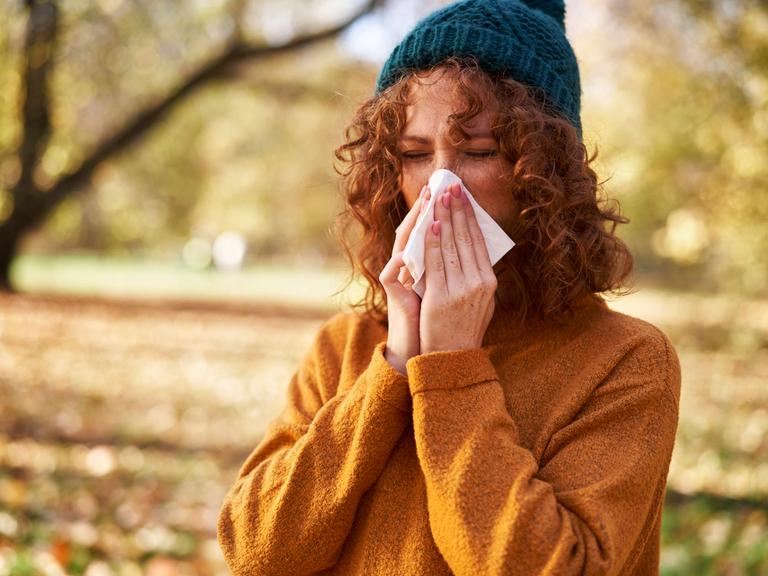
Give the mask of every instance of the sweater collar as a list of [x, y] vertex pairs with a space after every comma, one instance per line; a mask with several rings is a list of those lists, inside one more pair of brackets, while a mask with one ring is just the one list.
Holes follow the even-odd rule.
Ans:
[[525, 342], [541, 337], [543, 332], [563, 330], [570, 326], [586, 322], [591, 314], [600, 309], [607, 309], [607, 304], [599, 295], [590, 293], [574, 302], [574, 315], [565, 315], [565, 325], [559, 325], [550, 321], [546, 321], [537, 315], [532, 314], [522, 323], [515, 321], [512, 311], [503, 308], [497, 302], [493, 316], [487, 328], [483, 341], [483, 346], [492, 346], [510, 342]]

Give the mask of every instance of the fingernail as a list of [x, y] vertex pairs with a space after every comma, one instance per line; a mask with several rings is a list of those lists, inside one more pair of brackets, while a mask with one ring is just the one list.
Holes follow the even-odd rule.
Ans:
[[450, 196], [448, 193], [444, 193], [441, 198], [443, 204], [447, 209], [450, 205]]
[[458, 185], [453, 185], [449, 188], [451, 193], [454, 197], [459, 198], [461, 194], [461, 189]]
[[467, 196], [462, 189], [461, 193], [461, 197], [464, 205], [466, 206], [470, 204], [469, 198]]
[[431, 229], [434, 234], [439, 236], [440, 230], [440, 223], [441, 222], [437, 221], [431, 225]]

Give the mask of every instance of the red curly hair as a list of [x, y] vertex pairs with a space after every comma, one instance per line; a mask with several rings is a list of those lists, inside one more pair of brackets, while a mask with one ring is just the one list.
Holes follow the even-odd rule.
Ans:
[[[365, 297], [351, 305], [383, 324], [387, 323], [386, 294], [377, 277], [391, 257], [396, 229], [408, 210], [400, 185], [401, 160], [397, 144], [405, 125], [410, 87], [423, 76], [439, 68], [452, 75], [455, 88], [465, 103], [464, 109], [451, 115], [452, 128], [462, 133], [464, 125], [491, 103], [499, 105], [491, 130], [510, 169], [501, 192], [510, 195], [519, 210], [513, 230], [506, 230], [517, 245], [494, 266], [498, 282], [496, 303], [510, 311], [512, 320], [522, 323], [531, 315], [557, 322], [582, 299], [600, 292], [627, 293], [620, 290], [632, 272], [634, 260], [627, 246], [614, 233], [617, 224], [630, 222], [620, 213], [617, 201], [597, 198], [602, 183], [598, 183], [596, 173], [590, 166], [597, 156], [596, 150], [590, 158], [573, 125], [548, 105], [544, 93], [511, 79], [492, 76], [480, 68], [474, 59], [452, 57], [428, 70], [410, 72], [382, 93], [362, 103], [345, 132], [345, 142], [334, 151], [346, 208], [337, 217], [333, 230], [353, 268], [344, 290], [361, 271], [367, 281]], [[348, 236], [349, 225], [355, 223], [362, 227], [359, 248]]]

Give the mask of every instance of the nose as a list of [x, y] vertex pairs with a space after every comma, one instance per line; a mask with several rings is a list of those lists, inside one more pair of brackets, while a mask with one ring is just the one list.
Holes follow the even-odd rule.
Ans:
[[440, 169], [446, 169], [457, 174], [458, 175], [459, 164], [456, 154], [450, 151], [440, 151], [435, 153], [435, 170]]

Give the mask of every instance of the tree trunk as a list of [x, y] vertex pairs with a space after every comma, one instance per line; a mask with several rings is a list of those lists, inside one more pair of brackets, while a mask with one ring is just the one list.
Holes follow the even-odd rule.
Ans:
[[17, 227], [15, 231], [9, 228], [3, 228], [0, 232], [0, 291], [9, 292], [14, 292], [10, 277], [10, 268], [16, 254], [18, 244], [23, 230]]

